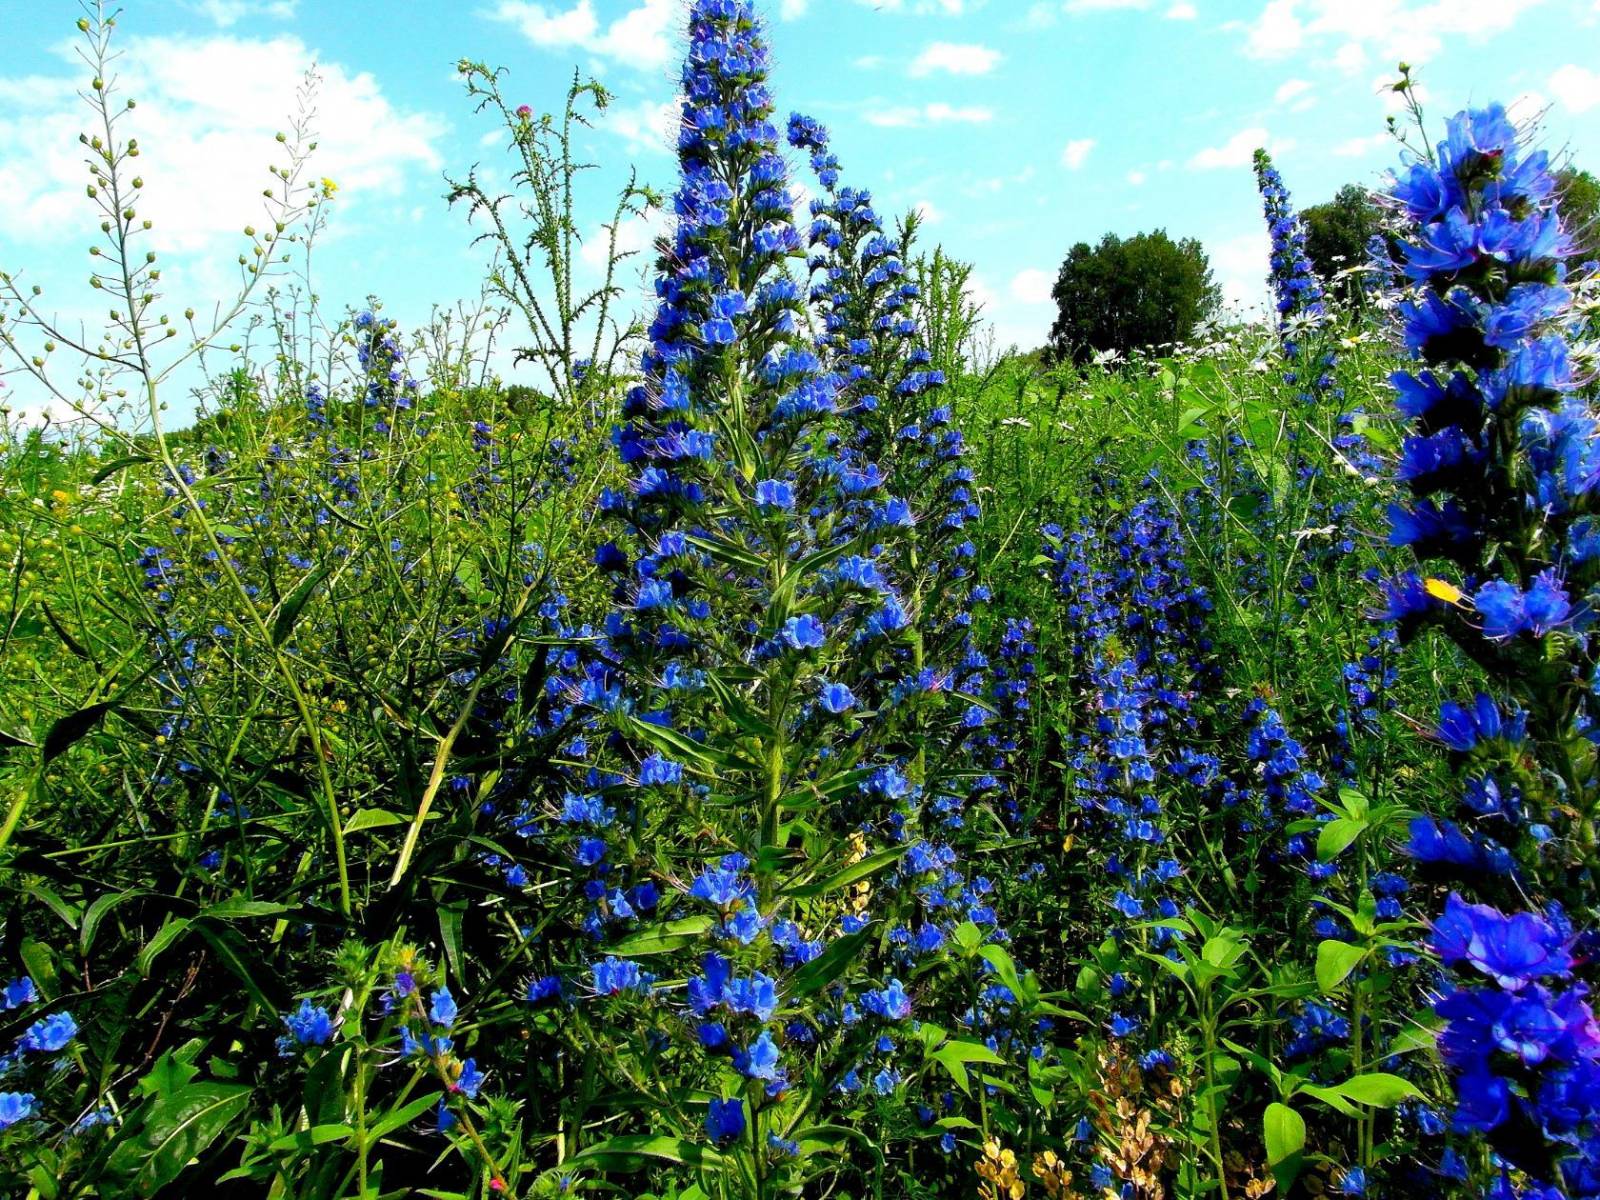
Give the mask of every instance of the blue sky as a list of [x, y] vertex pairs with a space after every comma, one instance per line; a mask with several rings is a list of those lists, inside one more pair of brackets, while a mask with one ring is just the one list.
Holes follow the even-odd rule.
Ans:
[[[1384, 83], [1401, 57], [1419, 67], [1431, 117], [1497, 98], [1543, 116], [1542, 139], [1592, 168], [1600, 167], [1600, 0], [764, 0], [777, 62], [772, 83], [782, 113], [801, 109], [830, 123], [848, 180], [873, 189], [884, 212], [921, 207], [929, 240], [974, 263], [980, 293], [1001, 342], [1036, 345], [1052, 319], [1048, 285], [1072, 242], [1159, 227], [1203, 240], [1229, 299], [1248, 306], [1262, 296], [1266, 243], [1248, 158], [1257, 144], [1271, 148], [1297, 203], [1322, 201], [1345, 182], [1374, 182], [1396, 153], [1384, 134]], [[558, 106], [574, 66], [603, 80], [617, 100], [584, 144], [595, 163], [581, 225], [596, 229], [629, 167], [665, 190], [674, 178], [669, 139], [683, 0], [340, 0], [130, 0], [120, 24], [122, 86], [141, 101], [131, 126], [145, 149], [146, 203], [175, 308], [205, 308], [226, 293], [241, 228], [259, 217], [259, 193], [300, 77], [314, 63], [320, 75], [317, 172], [341, 186], [317, 267], [324, 301], [340, 308], [376, 294], [406, 323], [476, 291], [482, 261], [462, 213], [446, 209], [442, 176], [478, 163], [491, 173], [505, 168], [504, 139], [471, 113], [453, 67], [464, 56], [508, 67], [507, 95], [540, 111]], [[89, 312], [80, 283], [93, 224], [76, 137], [86, 120], [74, 93], [85, 72], [70, 56], [78, 7], [69, 0], [37, 0], [0, 11], [0, 264], [47, 285], [62, 312]], [[624, 231], [630, 245], [648, 244], [643, 226]]]

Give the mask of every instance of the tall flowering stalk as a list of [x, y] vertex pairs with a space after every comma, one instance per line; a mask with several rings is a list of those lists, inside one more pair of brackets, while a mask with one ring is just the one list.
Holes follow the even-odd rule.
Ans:
[[1436, 732], [1456, 768], [1460, 791], [1455, 813], [1415, 818], [1408, 849], [1423, 869], [1454, 887], [1430, 943], [1452, 974], [1435, 1007], [1445, 1022], [1439, 1046], [1457, 1085], [1456, 1129], [1488, 1141], [1494, 1196], [1600, 1196], [1600, 1034], [1587, 998], [1587, 942], [1573, 927], [1592, 907], [1597, 781], [1592, 714], [1596, 651], [1590, 635], [1600, 529], [1591, 515], [1600, 469], [1600, 426], [1580, 393], [1571, 353], [1571, 299], [1563, 259], [1568, 250], [1546, 153], [1528, 149], [1500, 105], [1454, 116], [1435, 156], [1409, 162], [1393, 184], [1392, 199], [1414, 225], [1403, 247], [1403, 270], [1419, 294], [1401, 307], [1407, 345], [1420, 367], [1394, 375], [1400, 410], [1411, 424], [1397, 472], [1412, 498], [1390, 511], [1391, 542], [1412, 548], [1419, 566], [1386, 584], [1387, 612], [1407, 641], [1427, 627], [1441, 630], [1482, 669], [1493, 692], [1444, 704]]
[[[529, 988], [534, 1005], [575, 1001], [568, 1030], [587, 1051], [583, 1070], [650, 1099], [650, 1131], [668, 1130], [742, 1194], [766, 1198], [823, 1174], [836, 1139], [817, 1125], [826, 1109], [896, 1104], [915, 1075], [956, 1071], [967, 1088], [966, 1062], [1000, 1061], [980, 1042], [939, 1066], [948, 1023], [910, 1037], [914, 1015], [979, 1025], [984, 1006], [940, 1001], [941, 964], [996, 936], [990, 885], [961, 871], [954, 850], [924, 833], [924, 813], [944, 792], [945, 758], [973, 701], [957, 692], [954, 670], [926, 660], [930, 617], [907, 571], [939, 548], [910, 495], [878, 463], [889, 447], [859, 434], [860, 376], [806, 342], [799, 319], [805, 295], [785, 267], [802, 252], [767, 85], [768, 45], [748, 0], [697, 0], [689, 14], [675, 230], [660, 257], [649, 346], [613, 437], [626, 482], [600, 499], [609, 538], [595, 554], [613, 598], [590, 663], [562, 674], [591, 727], [568, 744], [571, 788], [548, 813], [526, 815], [570, 866], [595, 951]], [[872, 360], [887, 383], [913, 393], [936, 383], [903, 346], [913, 335], [892, 321]], [[888, 314], [904, 306], [897, 253], [871, 244], [868, 307]], [[954, 1098], [926, 1108], [925, 1135], [942, 1137]], [[583, 1083], [570, 1106], [575, 1128], [602, 1088]], [[589, 1147], [596, 1166], [622, 1148]]]

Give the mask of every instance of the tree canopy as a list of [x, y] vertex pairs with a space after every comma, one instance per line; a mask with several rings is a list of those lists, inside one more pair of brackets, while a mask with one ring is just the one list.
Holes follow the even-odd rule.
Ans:
[[1175, 342], [1187, 338], [1220, 304], [1220, 294], [1201, 243], [1193, 239], [1172, 240], [1162, 229], [1124, 239], [1108, 232], [1094, 248], [1082, 241], [1072, 247], [1062, 265], [1052, 294], [1059, 311], [1049, 339], [1053, 357], [1084, 362], [1098, 352], [1114, 350], [1125, 353], [1137, 347]]
[[[1301, 213], [1306, 233], [1306, 253], [1315, 271], [1325, 284], [1331, 284], [1339, 272], [1366, 262], [1368, 241], [1380, 230], [1380, 211], [1365, 188], [1355, 184], [1346, 184], [1330, 201], [1308, 207]], [[1357, 284], [1351, 278], [1345, 286], [1332, 288], [1336, 295], [1348, 300]]]

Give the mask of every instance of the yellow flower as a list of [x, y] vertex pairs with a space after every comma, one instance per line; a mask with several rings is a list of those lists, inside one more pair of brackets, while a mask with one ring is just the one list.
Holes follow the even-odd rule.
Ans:
[[1464, 594], [1455, 586], [1447, 581], [1429, 576], [1424, 582], [1424, 586], [1427, 593], [1434, 598], [1453, 605], [1459, 605], [1464, 598]]
[[982, 1156], [976, 1167], [977, 1173], [984, 1182], [978, 1188], [981, 1200], [1021, 1200], [1025, 1193], [1025, 1185], [1018, 1172], [1018, 1162], [1013, 1151], [1002, 1148], [997, 1140], [991, 1138], [985, 1142]]
[[338, 185], [331, 178], [323, 177], [320, 181], [321, 194], [325, 198], [331, 198], [338, 190]]

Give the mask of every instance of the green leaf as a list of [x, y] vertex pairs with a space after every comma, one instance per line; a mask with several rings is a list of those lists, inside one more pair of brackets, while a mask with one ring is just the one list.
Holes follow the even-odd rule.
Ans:
[[374, 1140], [380, 1139], [399, 1128], [410, 1123], [438, 1105], [438, 1094], [432, 1093], [411, 1101], [402, 1108], [391, 1111], [368, 1127], [368, 1137]]
[[201, 923], [196, 928], [201, 937], [209, 944], [221, 963], [240, 980], [253, 1001], [275, 1021], [278, 1010], [251, 972], [251, 962], [260, 963], [259, 955], [247, 946], [236, 930], [229, 926], [217, 926]]
[[143, 890], [135, 888], [119, 892], [106, 893], [99, 896], [90, 904], [84, 915], [79, 932], [79, 945], [81, 953], [87, 956], [101, 921], [116, 906], [130, 899], [148, 894]]
[[1005, 949], [996, 945], [986, 945], [980, 951], [981, 956], [993, 965], [1000, 980], [1008, 988], [1019, 1003], [1023, 1001], [1026, 994], [1017, 973], [1014, 961]]
[[193, 1160], [200, 1156], [248, 1105], [251, 1090], [248, 1086], [211, 1083], [190, 1083], [174, 1093], [151, 1100], [136, 1135], [122, 1139], [107, 1165], [114, 1171], [132, 1173], [132, 1188], [142, 1197], [152, 1197], [174, 1181]]
[[229, 920], [241, 918], [275, 916], [290, 911], [290, 907], [280, 903], [252, 900], [240, 895], [235, 895], [202, 910], [198, 916], [224, 920]]
[[108, 463], [93, 475], [92, 483], [96, 485], [103, 483], [113, 475], [130, 466], [149, 463], [154, 460], [144, 456], [129, 456], [115, 459]]
[[963, 1040], [949, 1040], [939, 1047], [937, 1053], [948, 1054], [962, 1062], [981, 1062], [1003, 1065], [1006, 1060], [987, 1046], [981, 1043]]
[[438, 906], [438, 918], [441, 940], [458, 986], [465, 986], [464, 968], [461, 947], [461, 933], [466, 904], [465, 900]]
[[58, 757], [90, 732], [114, 706], [112, 702], [106, 701], [88, 706], [57, 720], [49, 729], [43, 742], [42, 759], [47, 764]]
[[304, 608], [317, 588], [332, 572], [334, 563], [330, 560], [307, 574], [288, 597], [280, 604], [271, 629], [271, 642], [274, 647], [281, 646], [286, 641], [300, 617]]
[[908, 846], [902, 845], [872, 854], [817, 883], [789, 889], [786, 894], [799, 898], [811, 898], [833, 892], [876, 874], [897, 862], [907, 852]]
[[1370, 807], [1367, 797], [1357, 789], [1347, 785], [1339, 788], [1338, 795], [1340, 800], [1349, 816], [1354, 819], [1363, 820], [1369, 815]]
[[1339, 817], [1322, 825], [1318, 838], [1317, 851], [1318, 859], [1323, 862], [1331, 861], [1357, 839], [1367, 827], [1365, 819], [1359, 820], [1347, 817]]
[[671, 952], [692, 945], [703, 937], [715, 922], [710, 915], [697, 915], [692, 917], [679, 919], [632, 933], [609, 948], [609, 952], [624, 957], [639, 957]]
[[408, 824], [408, 818], [387, 810], [366, 808], [356, 811], [347, 823], [343, 832], [347, 835], [362, 830]]
[[605, 1169], [626, 1171], [643, 1169], [646, 1163], [633, 1161], [642, 1158], [653, 1158], [690, 1166], [706, 1166], [721, 1165], [722, 1155], [711, 1147], [665, 1135], [641, 1135], [619, 1135], [585, 1148], [573, 1156], [570, 1162], [595, 1161]]
[[1334, 1090], [1358, 1103], [1381, 1108], [1390, 1108], [1407, 1099], [1419, 1098], [1423, 1095], [1415, 1085], [1400, 1076], [1388, 1073], [1378, 1072], [1355, 1076], [1335, 1086]]
[[1337, 940], [1330, 939], [1320, 942], [1317, 949], [1315, 972], [1318, 985], [1324, 994], [1329, 994], [1342, 985], [1345, 979], [1365, 958], [1367, 953], [1365, 949]]
[[148, 978], [150, 974], [150, 969], [155, 960], [163, 951], [188, 930], [191, 923], [190, 918], [169, 918], [136, 956], [136, 966], [141, 976]]
[[819, 991], [835, 980], [863, 950], [869, 938], [869, 931], [863, 930], [837, 938], [821, 955], [799, 969], [792, 977], [789, 992], [794, 997], [803, 997]]
[[1306, 1139], [1306, 1126], [1303, 1116], [1283, 1103], [1268, 1104], [1263, 1117], [1263, 1132], [1268, 1166], [1272, 1169], [1280, 1191], [1287, 1192], [1300, 1171]]
[[350, 1137], [354, 1132], [353, 1127], [343, 1124], [320, 1124], [277, 1139], [270, 1144], [270, 1149], [278, 1152], [296, 1150], [302, 1151]]

